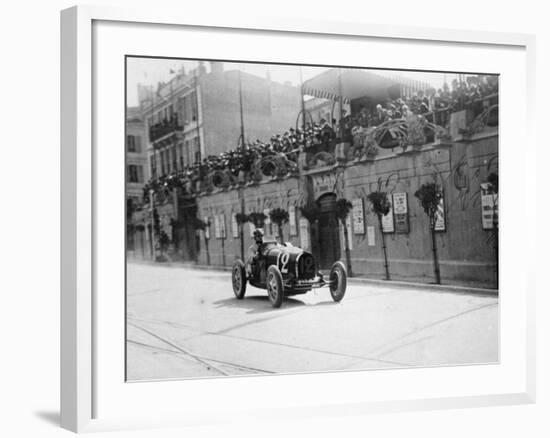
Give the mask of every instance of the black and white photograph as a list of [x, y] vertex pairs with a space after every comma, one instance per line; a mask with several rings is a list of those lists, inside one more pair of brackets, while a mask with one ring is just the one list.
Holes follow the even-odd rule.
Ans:
[[125, 59], [126, 345], [126, 381], [141, 381], [490, 364], [499, 364], [499, 75], [476, 72], [398, 70], [363, 66], [291, 64], [128, 55]]

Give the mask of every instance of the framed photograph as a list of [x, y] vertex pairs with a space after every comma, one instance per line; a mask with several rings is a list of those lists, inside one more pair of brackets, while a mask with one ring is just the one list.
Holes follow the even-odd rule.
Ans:
[[[534, 402], [534, 294], [527, 257], [535, 233], [520, 238], [515, 231], [525, 225], [517, 200], [534, 201], [534, 168], [526, 160], [536, 150], [531, 127], [534, 104], [534, 36], [268, 18], [225, 22], [222, 17], [76, 6], [61, 13], [62, 155], [61, 426], [77, 432], [261, 420], [393, 411], [529, 403]], [[392, 212], [390, 233], [386, 206]]]

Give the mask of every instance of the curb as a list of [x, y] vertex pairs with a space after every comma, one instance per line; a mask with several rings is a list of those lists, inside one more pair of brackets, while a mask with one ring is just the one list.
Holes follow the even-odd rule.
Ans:
[[[448, 292], [462, 294], [469, 294], [495, 296], [499, 295], [498, 289], [483, 288], [457, 285], [422, 283], [410, 281], [390, 280], [386, 280], [362, 277], [348, 277], [348, 283], [354, 283], [369, 284], [389, 288], [393, 287], [400, 288], [418, 289], [426, 291]], [[164, 262], [160, 263], [147, 260], [131, 260], [132, 263], [163, 267], [176, 267], [210, 271], [218, 271], [231, 272], [231, 266], [223, 266], [201, 265], [193, 263], [171, 262]]]
[[394, 280], [383, 280], [360, 277], [352, 277], [348, 279], [348, 283], [359, 283], [376, 285], [383, 287], [412, 288], [427, 291], [448, 292], [462, 294], [469, 294], [493, 296], [498, 296], [499, 292], [498, 289], [492, 289], [457, 285], [439, 284], [413, 282]]

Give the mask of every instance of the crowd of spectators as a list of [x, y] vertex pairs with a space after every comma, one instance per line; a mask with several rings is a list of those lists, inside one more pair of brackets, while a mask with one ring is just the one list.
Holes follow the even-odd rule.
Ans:
[[444, 127], [448, 124], [450, 113], [471, 107], [475, 113], [481, 112], [487, 104], [486, 97], [498, 94], [498, 78], [494, 76], [477, 75], [466, 77], [463, 81], [453, 80], [450, 87], [445, 83], [441, 89], [429, 89], [417, 92], [408, 98], [390, 99], [371, 108], [362, 107], [355, 115], [345, 114], [339, 123], [322, 119], [318, 123], [308, 122], [300, 128], [291, 128], [284, 133], [275, 135], [268, 141], [257, 140], [233, 150], [226, 151], [218, 155], [210, 155], [199, 162], [179, 170], [170, 175], [156, 178], [150, 181], [143, 190], [146, 198], [150, 189], [156, 190], [160, 187], [189, 187], [189, 182], [201, 180], [207, 175], [217, 170], [228, 171], [234, 177], [250, 173], [254, 165], [266, 157], [283, 157], [293, 163], [298, 163], [298, 156], [303, 153], [331, 152], [337, 143], [345, 142], [354, 143], [354, 137], [359, 132], [364, 132], [368, 128], [375, 128], [391, 120], [405, 119], [412, 115], [422, 116], [431, 122]]

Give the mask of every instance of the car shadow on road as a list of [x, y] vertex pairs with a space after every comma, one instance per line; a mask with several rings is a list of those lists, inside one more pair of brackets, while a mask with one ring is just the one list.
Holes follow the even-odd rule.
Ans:
[[246, 296], [242, 299], [237, 299], [233, 297], [220, 300], [213, 302], [216, 307], [229, 307], [247, 309], [247, 313], [252, 314], [264, 313], [289, 309], [303, 308], [312, 306], [329, 305], [336, 305], [339, 304], [331, 301], [320, 302], [315, 304], [307, 304], [300, 300], [286, 296], [280, 309], [274, 309], [271, 304], [267, 296], [259, 295], [253, 295], [251, 296]]

